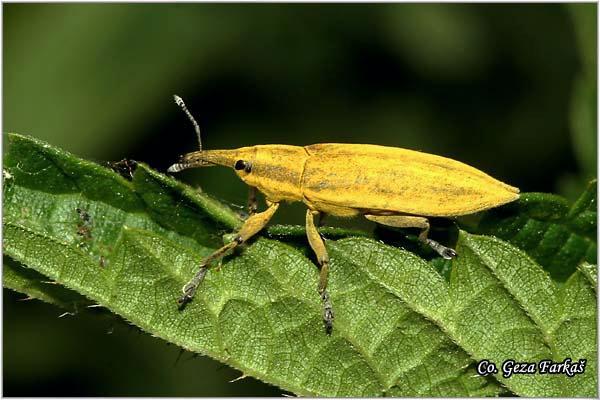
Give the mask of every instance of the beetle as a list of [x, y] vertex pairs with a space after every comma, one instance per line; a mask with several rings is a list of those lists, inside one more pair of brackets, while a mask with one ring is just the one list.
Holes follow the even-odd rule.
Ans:
[[[193, 124], [198, 138], [199, 150], [183, 155], [179, 162], [169, 167], [168, 172], [174, 173], [190, 168], [220, 165], [233, 169], [240, 179], [250, 187], [250, 214], [237, 233], [235, 239], [201, 261], [199, 270], [182, 289], [183, 294], [178, 301], [181, 307], [190, 301], [207, 273], [210, 262], [220, 258], [229, 251], [245, 242], [265, 227], [282, 202], [301, 201], [307, 206], [306, 221], [307, 238], [321, 268], [318, 288], [323, 304], [323, 320], [327, 334], [332, 332], [334, 315], [331, 301], [327, 289], [329, 258], [323, 239], [318, 232], [315, 220], [322, 213], [340, 217], [352, 217], [360, 215], [379, 224], [402, 228], [420, 228], [419, 240], [428, 245], [446, 260], [458, 255], [454, 250], [428, 238], [429, 226], [428, 217], [457, 217], [485, 210], [511, 202], [519, 198], [519, 189], [504, 183], [473, 167], [452, 159], [407, 149], [374, 145], [329, 143], [305, 146], [277, 145], [259, 145], [226, 150], [203, 150], [199, 126], [180, 97], [174, 96], [176, 103], [181, 107]], [[265, 195], [267, 207], [265, 211], [256, 213], [256, 189]]]

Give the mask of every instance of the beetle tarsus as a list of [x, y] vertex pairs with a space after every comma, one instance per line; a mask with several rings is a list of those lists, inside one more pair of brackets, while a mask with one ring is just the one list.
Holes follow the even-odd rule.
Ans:
[[457, 256], [457, 255], [456, 251], [452, 249], [442, 245], [439, 243], [431, 239], [427, 238], [424, 242], [428, 245], [441, 256], [445, 259], [451, 259]]
[[331, 335], [333, 328], [334, 313], [330, 298], [328, 292], [324, 289], [320, 296], [322, 297], [324, 309], [323, 314], [323, 321], [325, 326], [325, 330], [327, 335]]
[[192, 300], [199, 286], [202, 282], [207, 272], [208, 268], [206, 265], [203, 265], [190, 281], [183, 286], [182, 290], [183, 294], [177, 301], [180, 307], [180, 308], [184, 308], [188, 302]]

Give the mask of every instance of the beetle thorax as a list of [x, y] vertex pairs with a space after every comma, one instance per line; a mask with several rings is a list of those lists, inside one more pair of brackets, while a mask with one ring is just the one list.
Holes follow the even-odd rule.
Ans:
[[308, 156], [303, 147], [280, 145], [264, 145], [260, 146], [255, 146], [256, 150], [253, 160], [247, 160], [252, 164], [248, 168], [250, 172], [242, 170], [236, 171], [242, 180], [249, 185], [255, 187], [265, 194], [268, 199], [275, 202], [284, 200], [289, 201], [301, 201], [303, 197], [301, 187], [301, 181], [305, 163]]

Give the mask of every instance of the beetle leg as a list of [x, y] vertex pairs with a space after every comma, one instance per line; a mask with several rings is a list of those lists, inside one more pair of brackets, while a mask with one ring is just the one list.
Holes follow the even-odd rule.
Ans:
[[365, 218], [380, 224], [400, 228], [407, 228], [412, 227], [421, 228], [422, 230], [419, 236], [419, 240], [429, 246], [441, 256], [446, 259], [451, 259], [458, 254], [452, 249], [444, 246], [428, 237], [430, 225], [427, 219], [423, 217], [396, 215], [387, 216], [369, 215], [365, 215]]
[[182, 289], [183, 295], [178, 299], [178, 303], [182, 307], [192, 299], [197, 289], [203, 280], [209, 267], [209, 263], [224, 256], [228, 252], [246, 241], [265, 227], [268, 222], [272, 217], [278, 208], [279, 204], [271, 202], [267, 200], [268, 207], [265, 211], [251, 215], [243, 224], [234, 240], [220, 248], [210, 255], [202, 260], [198, 271], [190, 281], [184, 285]]
[[320, 213], [319, 211], [319, 218], [317, 223], [316, 224], [317, 227], [322, 227], [326, 218], [327, 218], [328, 214], [321, 211]]
[[321, 267], [318, 291], [323, 302], [323, 319], [327, 334], [331, 334], [333, 323], [334, 315], [330, 298], [326, 289], [327, 287], [329, 263], [329, 257], [323, 240], [316, 228], [314, 219], [320, 214], [319, 211], [307, 210], [306, 219], [306, 230], [309, 243], [314, 252]]
[[255, 214], [258, 208], [257, 199], [257, 192], [255, 187], [249, 186], [247, 205], [249, 215], [251, 215]]

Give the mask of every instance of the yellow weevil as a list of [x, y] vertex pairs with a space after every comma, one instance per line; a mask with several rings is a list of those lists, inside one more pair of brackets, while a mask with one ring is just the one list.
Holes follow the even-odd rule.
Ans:
[[[315, 219], [322, 213], [343, 217], [362, 216], [379, 224], [403, 228], [413, 227], [422, 229], [418, 238], [446, 259], [456, 257], [456, 252], [428, 238], [429, 224], [427, 217], [455, 217], [469, 214], [499, 206], [519, 198], [519, 189], [497, 180], [475, 168], [448, 158], [406, 149], [362, 144], [316, 144], [303, 147], [286, 145], [260, 145], [228, 150], [202, 150], [199, 127], [180, 97], [174, 96], [176, 101], [194, 125], [198, 138], [200, 149], [182, 156], [180, 162], [169, 167], [168, 172], [177, 172], [189, 168], [219, 165], [233, 168], [238, 176], [250, 187], [249, 205], [250, 214], [231, 243], [225, 245], [201, 261], [199, 270], [183, 288], [183, 295], [178, 301], [181, 306], [191, 300], [207, 272], [210, 262], [219, 258], [263, 229], [283, 201], [302, 201], [308, 208], [306, 215], [306, 230], [309, 243], [321, 267], [318, 290], [324, 305], [323, 318], [327, 333], [331, 333], [334, 315], [327, 287], [329, 257], [323, 240], [316, 228]], [[265, 211], [256, 214], [256, 188], [265, 195], [267, 207]]]

